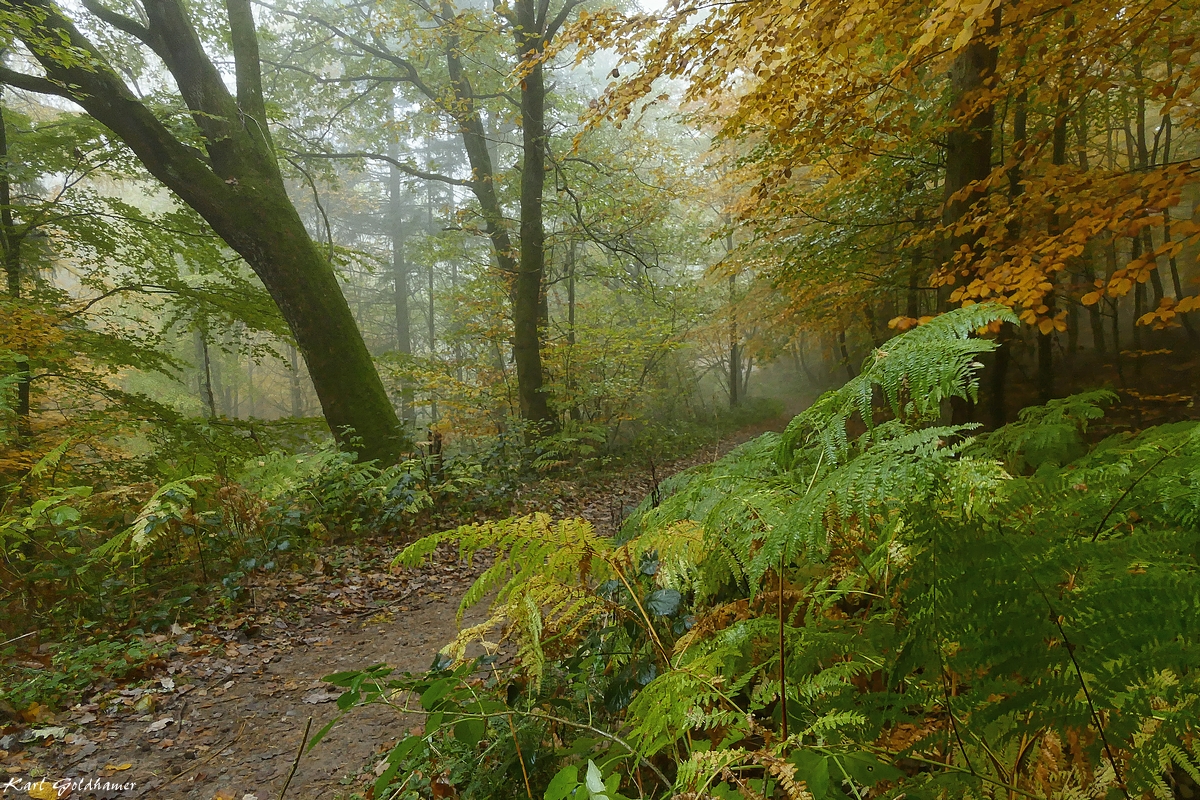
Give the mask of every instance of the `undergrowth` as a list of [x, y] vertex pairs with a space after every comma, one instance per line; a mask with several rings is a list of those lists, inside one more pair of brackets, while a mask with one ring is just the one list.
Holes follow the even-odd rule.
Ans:
[[[93, 444], [68, 437], [0, 488], [0, 643], [0, 700], [20, 710], [34, 703], [55, 706], [76, 698], [90, 680], [132, 675], [147, 666], [146, 637], [171, 625], [236, 612], [245, 598], [245, 584], [288, 567], [302, 570], [317, 547], [372, 536], [410, 540], [420, 533], [455, 521], [511, 514], [517, 490], [535, 502], [547, 477], [593, 478], [629, 464], [631, 445], [606, 443], [603, 434], [570, 425], [552, 436], [526, 441], [518, 424], [493, 437], [461, 443], [440, 453], [421, 452], [392, 467], [357, 463], [352, 455], [315, 440], [303, 426], [204, 422], [157, 429], [153, 451], [137, 461], [96, 460]], [[637, 457], [667, 459], [771, 413], [768, 406], [754, 405], [705, 423], [680, 426], [654, 450], [640, 449]]]
[[463, 527], [414, 542], [397, 561], [415, 565], [442, 542], [457, 542], [466, 557], [495, 557], [462, 602], [489, 604], [489, 619], [462, 632], [427, 675], [397, 675], [383, 665], [328, 678], [347, 689], [338, 706], [385, 703], [426, 713], [424, 729], [401, 738], [377, 767], [372, 798], [623, 798], [1187, 798], [1200, 784], [1198, 637], [1200, 625], [1200, 428], [1194, 423], [1167, 425], [1088, 444], [1087, 428], [1115, 398], [1100, 390], [1025, 411], [1017, 422], [987, 435], [946, 421], [952, 400], [974, 398], [983, 354], [996, 344], [973, 334], [1010, 313], [994, 306], [975, 306], [938, 317], [875, 350], [860, 375], [795, 418], [783, 434], [765, 434], [715, 463], [680, 474], [639, 507], [617, 539], [598, 536], [587, 522], [535, 515]]

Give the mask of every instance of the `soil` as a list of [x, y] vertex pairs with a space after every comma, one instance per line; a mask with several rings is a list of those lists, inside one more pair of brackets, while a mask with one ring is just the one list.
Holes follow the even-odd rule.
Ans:
[[[54, 797], [27, 783], [73, 779], [83, 784], [58, 797], [112, 799], [264, 800], [285, 797], [297, 800], [349, 798], [400, 734], [419, 722], [383, 705], [353, 709], [315, 748], [296, 760], [307, 728], [310, 737], [338, 716], [338, 690], [322, 682], [322, 676], [385, 662], [400, 671], [421, 672], [430, 667], [438, 650], [456, 635], [458, 600], [484, 565], [463, 565], [452, 551], [439, 552], [430, 564], [415, 570], [393, 571], [389, 563], [403, 543], [392, 540], [368, 540], [323, 551], [310, 572], [288, 574], [251, 587], [248, 609], [207, 629], [175, 626], [171, 634], [154, 637], [167, 654], [151, 679], [136, 687], [99, 686], [74, 708], [31, 724], [23, 736], [0, 737], [0, 790], [0, 797]], [[557, 517], [587, 517], [601, 532], [612, 534], [623, 517], [664, 478], [690, 466], [713, 460], [738, 444], [781, 424], [776, 421], [743, 431], [674, 463], [630, 471], [599, 485], [556, 481], [536, 498], [520, 504], [523, 510], [545, 510]], [[463, 624], [481, 621], [487, 609], [477, 607], [468, 611]], [[89, 787], [87, 781], [111, 784], [118, 788]], [[45, 737], [21, 743], [37, 730]]]

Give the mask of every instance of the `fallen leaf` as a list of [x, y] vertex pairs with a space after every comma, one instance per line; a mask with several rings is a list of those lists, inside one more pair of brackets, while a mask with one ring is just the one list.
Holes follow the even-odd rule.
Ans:
[[175, 721], [171, 718], [164, 718], [154, 722], [147, 728], [146, 732], [151, 733], [163, 730], [170, 724], [171, 724]]
[[128, 762], [119, 765], [115, 765], [110, 763], [105, 765], [104, 770], [115, 771], [124, 771], [128, 770], [132, 767], [132, 763]]
[[336, 701], [341, 693], [318, 691], [305, 696], [302, 701], [307, 704], [319, 704]]
[[35, 800], [59, 800], [60, 795], [57, 789], [50, 783], [46, 781], [41, 781], [36, 784], [31, 785], [27, 791], [28, 795]]
[[29, 736], [33, 738], [44, 739], [54, 738], [57, 739], [63, 739], [67, 735], [67, 731], [66, 727], [57, 726], [31, 730]]

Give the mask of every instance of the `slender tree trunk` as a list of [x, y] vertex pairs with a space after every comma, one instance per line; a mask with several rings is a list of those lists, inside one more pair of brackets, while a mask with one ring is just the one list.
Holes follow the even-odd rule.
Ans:
[[[1139, 62], [1134, 69], [1136, 82], [1135, 87], [1137, 108], [1136, 119], [1138, 164], [1143, 173], [1148, 173], [1153, 166], [1154, 158], [1148, 148], [1146, 129], [1146, 98], [1142, 80], [1141, 67]], [[1151, 272], [1150, 277], [1153, 293], [1153, 301], [1155, 309], [1159, 306], [1165, 294], [1162, 278], [1157, 266], [1157, 258], [1155, 267]], [[1154, 248], [1151, 229], [1147, 227], [1142, 231], [1144, 252], [1153, 254]]]
[[839, 331], [837, 338], [841, 360], [847, 372], [848, 379], [852, 380], [857, 374], [851, 361], [847, 345], [846, 331], [843, 329]]
[[[1016, 337], [1011, 323], [1004, 322], [997, 335], [998, 344], [991, 374], [990, 414], [993, 430], [1007, 424], [1007, 393], [1012, 356], [1012, 346]], [[1013, 127], [1012, 164], [1007, 170], [1008, 190], [1011, 203], [1015, 205], [1024, 192], [1023, 180], [1023, 167], [1027, 149], [1028, 91], [1023, 91], [1016, 97]], [[1008, 226], [1007, 235], [1012, 241], [1020, 237], [1019, 215], [1014, 214], [1012, 223]]]
[[[1162, 120], [1163, 134], [1163, 151], [1161, 163], [1165, 166], [1170, 164], [1172, 145], [1173, 123], [1171, 115], [1167, 113]], [[1168, 257], [1168, 261], [1173, 288], [1176, 301], [1181, 300], [1185, 295], [1183, 290], [1176, 257], [1172, 252]], [[1191, 343], [1196, 344], [1200, 339], [1188, 313], [1178, 315]], [[1163, 210], [1163, 239], [1164, 245], [1170, 244], [1173, 240], [1171, 226], [1171, 212], [1168, 208]], [[1173, 60], [1169, 51], [1166, 63], [1168, 83], [1173, 79]]]
[[[15, 223], [12, 205], [7, 128], [4, 113], [4, 94], [0, 86], [0, 235], [8, 295], [15, 301], [20, 300], [22, 295], [22, 264], [21, 251], [25, 234]], [[30, 408], [31, 373], [27, 354], [18, 353], [16, 358], [17, 368], [17, 397], [15, 407], [17, 418], [17, 435], [23, 437], [31, 435]]]
[[[1053, 352], [1056, 336], [1055, 330], [1051, 328], [1048, 332], [1038, 332], [1037, 364], [1038, 362], [1037, 381], [1040, 402], [1045, 403], [1053, 398], [1055, 390], [1054, 358]], [[1052, 164], [1059, 167], [1066, 166], [1067, 146], [1067, 128], [1068, 98], [1065, 86], [1067, 77], [1064, 69], [1057, 94], [1054, 124], [1052, 135]], [[1046, 293], [1043, 303], [1048, 306], [1047, 317], [1052, 318], [1058, 313], [1057, 292], [1054, 288]], [[1052, 213], [1048, 222], [1049, 233], [1053, 236], [1061, 235], [1063, 231], [1062, 221], [1057, 213]], [[1052, 284], [1057, 283], [1057, 275], [1047, 275], [1047, 280]], [[1069, 18], [1068, 25], [1073, 24], [1073, 19]]]
[[302, 389], [297, 349], [293, 346], [289, 346], [290, 372], [290, 385], [291, 417], [300, 418], [304, 416]]
[[568, 320], [567, 335], [566, 382], [567, 389], [570, 400], [570, 418], [575, 421], [582, 421], [582, 412], [577, 395], [577, 383], [574, 372], [575, 365], [574, 361], [576, 341], [576, 288], [577, 246], [575, 242], [571, 241], [567, 255]]
[[[412, 355], [411, 324], [409, 304], [409, 267], [405, 254], [406, 236], [404, 221], [404, 197], [400, 170], [393, 164], [389, 166], [388, 198], [388, 225], [391, 243], [394, 314], [396, 329], [396, 350], [406, 358]], [[414, 424], [413, 388], [407, 380], [401, 388], [400, 414], [407, 431], [411, 432]], [[389, 155], [394, 158], [399, 156], [399, 144], [396, 138], [397, 134], [392, 130], [389, 140]], [[388, 110], [389, 123], [394, 125], [396, 98], [393, 97]]]
[[914, 249], [910, 270], [906, 301], [906, 316], [916, 320], [920, 316], [919, 299], [920, 253]]
[[730, 327], [729, 334], [729, 372], [728, 376], [729, 390], [729, 405], [731, 409], [736, 407], [741, 403], [739, 394], [741, 370], [738, 323], [735, 299], [736, 277], [730, 276], [729, 283]]
[[810, 368], [805, 357], [805, 345], [802, 336], [793, 344], [799, 366], [813, 386], [819, 385], [819, 381], [817, 377]]
[[[430, 259], [427, 272], [427, 333], [429, 357], [432, 362], [437, 356], [437, 347], [435, 285], [435, 259]], [[431, 237], [435, 234], [434, 223], [432, 185], [427, 184], [426, 223], [426, 235]], [[436, 424], [439, 419], [439, 413], [436, 393], [431, 392], [430, 399], [430, 425]]]
[[[397, 460], [404, 448], [404, 435], [326, 254], [313, 242], [288, 196], [270, 136], [261, 83], [257, 38], [249, 0], [226, 0], [237, 87], [236, 97], [226, 88], [225, 77], [205, 52], [182, 0], [149, 0], [143, 4], [146, 24], [105, 11], [105, 18], [145, 43], [164, 60], [201, 133], [206, 154], [179, 140], [129, 89], [92, 43], [80, 33], [51, 0], [0, 0], [0, 7], [23, 21], [17, 32], [51, 80], [8, 74], [8, 80], [36, 91], [67, 96], [123, 140], [151, 173], [199, 214], [257, 274], [285, 318], [305, 360], [331, 431], [343, 446], [353, 446], [362, 459]], [[69, 43], [78, 56], [63, 60], [63, 43]]]
[[[513, 245], [496, 188], [496, 175], [488, 145], [488, 140], [469, 79], [463, 67], [458, 34], [452, 33], [446, 37], [445, 53], [449, 79], [456, 103], [454, 112], [472, 171], [471, 188], [479, 203], [498, 267], [511, 280], [510, 293], [514, 328], [513, 343], [517, 380], [518, 405], [522, 418], [535, 423], [533, 434], [553, 427], [554, 420], [544, 391], [538, 319], [543, 276], [545, 239], [543, 209], [546, 152], [544, 71], [540, 56], [544, 43], [544, 19], [538, 20], [539, 5], [531, 0], [519, 0], [515, 5], [518, 24], [515, 31], [517, 52], [528, 74], [523, 77], [521, 94], [523, 167], [521, 171], [520, 252]], [[442, 16], [450, 21], [456, 15], [452, 4], [442, 2]]]
[[252, 356], [247, 363], [247, 396], [248, 418], [253, 419], [257, 417], [257, 399], [255, 381], [255, 369], [256, 363]]
[[205, 408], [210, 419], [216, 419], [218, 415], [216, 405], [213, 381], [207, 327], [201, 327], [196, 332], [196, 339], [197, 355], [201, 371], [199, 375], [199, 389], [201, 401]]
[[[1111, 328], [1114, 357], [1119, 369], [1121, 352], [1119, 298], [1111, 298], [1112, 313]], [[1116, 236], [1110, 238], [1106, 249], [1107, 271], [1106, 286], [1117, 269], [1117, 251]]]

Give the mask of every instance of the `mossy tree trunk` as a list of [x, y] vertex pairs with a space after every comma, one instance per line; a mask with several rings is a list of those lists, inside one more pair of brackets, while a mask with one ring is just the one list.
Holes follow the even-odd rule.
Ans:
[[[8, 295], [14, 300], [20, 300], [22, 292], [22, 246], [29, 229], [17, 225], [13, 214], [12, 197], [6, 122], [4, 116], [3, 95], [0, 91], [0, 250], [2, 254]], [[26, 354], [17, 354], [17, 393], [15, 409], [17, 417], [17, 435], [25, 436], [30, 433], [30, 402], [31, 374]]]
[[139, 40], [162, 60], [174, 78], [204, 142], [203, 152], [183, 142], [132, 93], [95, 47], [50, 0], [0, 0], [0, 9], [23, 21], [16, 31], [46, 72], [46, 78], [0, 69], [0, 82], [31, 91], [57, 95], [73, 100], [125, 142], [151, 173], [199, 214], [255, 271], [280, 309], [305, 360], [327, 422], [341, 445], [354, 447], [363, 459], [395, 460], [405, 447], [402, 430], [328, 259], [310, 237], [287, 194], [268, 128], [262, 91], [257, 38], [249, 0], [225, 0], [235, 64], [236, 98], [228, 89], [219, 70], [205, 52], [181, 0], [145, 0], [146, 23], [119, 15], [90, 0], [84, 5], [101, 20]]
[[514, 360], [517, 373], [519, 402], [522, 417], [536, 425], [552, 427], [555, 421], [544, 390], [539, 328], [545, 261], [544, 189], [547, 153], [545, 109], [546, 93], [543, 59], [547, 22], [545, 4], [529, 0], [519, 0], [515, 5], [517, 51], [522, 63], [521, 104], [523, 162], [521, 175], [520, 254], [518, 269], [511, 291], [514, 329]]

